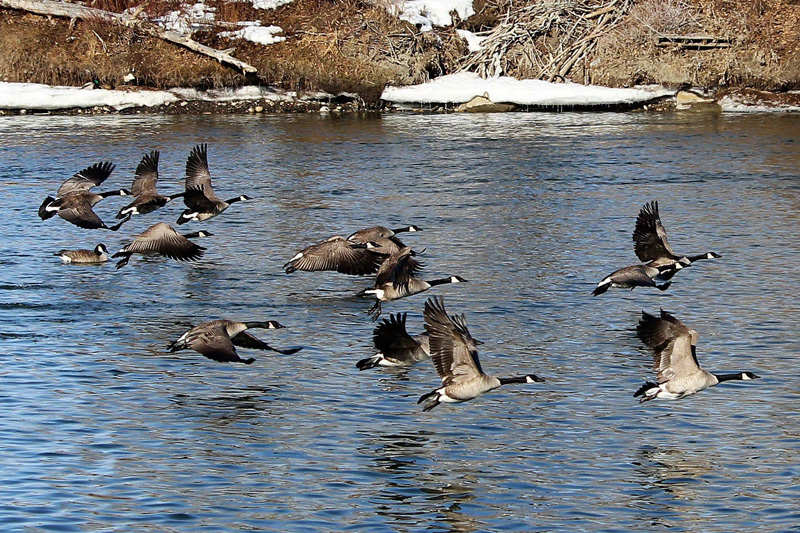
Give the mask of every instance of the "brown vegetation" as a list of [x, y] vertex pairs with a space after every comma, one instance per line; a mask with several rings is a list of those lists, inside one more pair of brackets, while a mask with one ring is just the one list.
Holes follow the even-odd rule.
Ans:
[[[376, 102], [385, 85], [416, 83], [465, 68], [487, 72], [493, 52], [502, 51], [501, 69], [504, 74], [622, 86], [640, 83], [689, 84], [711, 87], [742, 86], [773, 90], [800, 88], [800, 3], [796, 0], [610, 0], [591, 11], [593, 4], [579, 1], [547, 11], [537, 2], [513, 2], [509, 0], [475, 0], [476, 15], [455, 26], [475, 32], [495, 32], [496, 44], [492, 53], [468, 54], [465, 43], [448, 27], [425, 33], [389, 14], [382, 0], [298, 0], [274, 10], [256, 10], [246, 1], [206, 0], [207, 5], [216, 9], [217, 27], [196, 30], [193, 39], [220, 50], [235, 47], [234, 55], [258, 68], [258, 82], [299, 91], [356, 92], [368, 102]], [[100, 20], [71, 21], [0, 9], [0, 80], [79, 86], [94, 79], [107, 86], [121, 86], [126, 75], [133, 71], [138, 85], [156, 88], [180, 87], [234, 87], [253, 81], [211, 59], [127, 28]], [[248, 20], [282, 27], [287, 41], [267, 46], [222, 38], [217, 34], [229, 23]], [[85, 5], [116, 12], [138, 9], [151, 18], [179, 9], [179, 0], [91, 0]], [[704, 50], [688, 49], [680, 45], [656, 46], [656, 36], [664, 34], [705, 34], [728, 39], [730, 47]], [[504, 23], [519, 33], [506, 43], [498, 38], [498, 28]], [[609, 10], [597, 16], [597, 9]]]

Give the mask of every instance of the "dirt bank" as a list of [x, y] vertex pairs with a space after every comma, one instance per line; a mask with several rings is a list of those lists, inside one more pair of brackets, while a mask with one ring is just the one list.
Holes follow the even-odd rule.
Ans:
[[[232, 54], [257, 68], [256, 76], [248, 76], [192, 51], [102, 20], [73, 20], [29, 14], [18, 10], [0, 9], [0, 80], [77, 86], [91, 81], [106, 88], [131, 84], [154, 88], [185, 87], [211, 88], [234, 87], [254, 82], [299, 91], [349, 92], [358, 94], [368, 106], [377, 106], [384, 86], [419, 83], [475, 63], [477, 55], [468, 53], [466, 42], [454, 32], [457, 28], [484, 34], [504, 23], [512, 9], [540, 9], [536, 2], [511, 3], [507, 0], [475, 0], [476, 16], [426, 33], [388, 13], [384, 3], [352, 0], [298, 0], [274, 10], [257, 10], [247, 3], [206, 0], [206, 4], [215, 8], [216, 26], [196, 29], [193, 39], [220, 50], [236, 46]], [[800, 88], [800, 4], [795, 0], [692, 0], [610, 0], [606, 6], [591, 12], [572, 9], [546, 13], [554, 21], [545, 26], [532, 15], [526, 24], [538, 24], [525, 43], [518, 39], [506, 47], [506, 56], [502, 58], [503, 73], [516, 76], [561, 79], [619, 87], [651, 82], [673, 87], [688, 85], [727, 90], [745, 88], [780, 92]], [[219, 26], [246, 20], [260, 20], [263, 25], [280, 25], [287, 40], [267, 46], [219, 37]], [[152, 18], [176, 8], [174, 0], [155, 0], [142, 5], [142, 12]], [[139, 5], [137, 0], [96, 0], [88, 5], [117, 12]], [[570, 59], [542, 66], [541, 58], [551, 57], [560, 49], [575, 50]], [[565, 31], [583, 18], [582, 35]], [[707, 37], [698, 45], [695, 36]]]

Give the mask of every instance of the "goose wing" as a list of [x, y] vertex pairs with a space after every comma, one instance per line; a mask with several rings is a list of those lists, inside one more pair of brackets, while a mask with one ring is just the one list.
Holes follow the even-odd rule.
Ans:
[[165, 223], [161, 222], [150, 227], [136, 237], [133, 242], [124, 247], [120, 252], [131, 253], [137, 253], [156, 252], [175, 260], [188, 261], [196, 260], [203, 256], [205, 248], [196, 244], [177, 232], [174, 228]]
[[389, 319], [384, 318], [374, 329], [373, 334], [373, 341], [376, 348], [379, 351], [387, 358], [404, 361], [409, 359], [410, 354], [420, 346], [420, 343], [408, 334], [406, 327], [406, 323], [407, 313], [400, 313], [396, 315], [390, 314]]
[[677, 258], [674, 253], [668, 242], [666, 231], [660, 220], [657, 201], [653, 201], [644, 205], [641, 209], [637, 218], [635, 228], [633, 233], [634, 249], [637, 256], [641, 261], [645, 262], [655, 260], [661, 258]]
[[139, 196], [144, 194], [149, 195], [155, 195], [157, 182], [159, 177], [158, 168], [160, 153], [159, 151], [152, 151], [148, 154], [145, 154], [135, 170], [135, 177], [132, 185], [131, 192], [134, 196]]
[[441, 378], [444, 386], [454, 383], [465, 382], [476, 378], [483, 374], [478, 357], [476, 341], [469, 334], [464, 316], [448, 316], [441, 297], [433, 297], [426, 301], [424, 314], [425, 320], [425, 328], [429, 335], [430, 339], [431, 356], [438, 374]]
[[105, 225], [98, 215], [93, 210], [89, 202], [85, 201], [80, 194], [73, 194], [66, 197], [59, 210], [58, 215], [65, 220], [79, 227], [87, 229], [96, 229], [105, 227]]
[[231, 339], [234, 345], [239, 347], [262, 350], [274, 351], [282, 354], [289, 355], [300, 351], [303, 347], [299, 347], [287, 349], [277, 349], [262, 341], [250, 333], [243, 331], [238, 334]]
[[106, 180], [114, 169], [115, 165], [110, 162], [101, 162], [90, 166], [80, 171], [66, 181], [62, 183], [57, 192], [57, 197], [62, 197], [74, 192], [83, 191], [89, 191], [91, 188], [101, 184]]
[[305, 248], [284, 265], [286, 272], [290, 273], [298, 270], [305, 271], [334, 271], [351, 275], [363, 275], [376, 273], [385, 256], [374, 251], [350, 242], [340, 236], [336, 236]]
[[696, 356], [696, 344], [698, 337], [697, 332], [687, 327], [679, 320], [670, 314], [662, 310], [660, 318], [644, 312], [637, 327], [637, 332], [640, 339], [654, 350], [654, 362], [653, 367], [657, 374], [658, 380], [663, 383], [677, 376], [687, 376], [698, 372], [700, 368]]
[[211, 212], [215, 212], [217, 209], [217, 205], [207, 194], [205, 188], [199, 187], [187, 188], [183, 197], [184, 201], [184, 204], [192, 210], [206, 213]]
[[193, 189], [199, 189], [203, 191], [206, 197], [212, 200], [216, 198], [211, 182], [211, 176], [208, 165], [207, 156], [207, 143], [196, 145], [191, 151], [186, 164], [186, 173], [185, 188], [187, 193]]
[[191, 340], [187, 339], [187, 345], [194, 350], [206, 357], [219, 362], [225, 362], [238, 361], [239, 357], [232, 341], [228, 337], [221, 334], [215, 334], [205, 333], [192, 338]]
[[376, 275], [375, 287], [378, 288], [386, 284], [391, 282], [395, 288], [407, 288], [410, 279], [423, 268], [423, 264], [414, 258], [412, 249], [409, 247], [404, 247], [397, 252], [389, 256], [380, 267]]

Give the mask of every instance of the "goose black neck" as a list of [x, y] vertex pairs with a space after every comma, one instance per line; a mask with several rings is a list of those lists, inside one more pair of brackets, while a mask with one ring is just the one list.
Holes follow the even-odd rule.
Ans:
[[253, 321], [251, 322], [244, 322], [248, 329], [253, 328], [269, 329], [275, 327], [270, 324], [270, 322], [260, 321]]
[[121, 195], [129, 195], [128, 191], [127, 191], [120, 189], [119, 190], [115, 190], [103, 192], [98, 194], [103, 198], [106, 198], [110, 196]]
[[715, 374], [715, 376], [720, 383], [725, 381], [736, 380], [743, 380], [742, 373], [726, 374]]
[[708, 255], [715, 255], [712, 253], [703, 253], [705, 254], [701, 254], [686, 256], [686, 257], [690, 262], [694, 262], [700, 260], [704, 260], [709, 259]]
[[518, 376], [520, 377], [498, 378], [501, 384], [501, 385], [527, 383], [527, 376]]
[[443, 278], [434, 280], [430, 280], [426, 282], [431, 286], [435, 286], [445, 284], [452, 283], [452, 281], [450, 277], [446, 277], [448, 278]]
[[232, 204], [240, 201], [244, 199], [240, 196], [237, 196], [237, 197], [226, 200], [227, 205], [228, 204]]

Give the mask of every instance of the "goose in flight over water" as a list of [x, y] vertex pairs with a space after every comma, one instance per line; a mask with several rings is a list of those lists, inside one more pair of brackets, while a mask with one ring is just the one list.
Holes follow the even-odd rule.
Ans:
[[136, 198], [128, 205], [119, 211], [116, 218], [122, 219], [132, 215], [151, 213], [176, 198], [181, 197], [186, 193], [178, 193], [166, 196], [157, 193], [157, 182], [159, 177], [158, 168], [160, 152], [152, 150], [149, 154], [145, 154], [136, 169], [131, 191]]
[[655, 287], [662, 291], [666, 290], [671, 284], [669, 281], [660, 285], [656, 284], [655, 279], [661, 279], [660, 276], [667, 276], [671, 278], [675, 272], [685, 267], [679, 262], [672, 263], [656, 267], [647, 265], [633, 265], [622, 268], [603, 278], [591, 294], [595, 296], [605, 293], [610, 287], [619, 288], [627, 288], [632, 290], [636, 287], [640, 286]]
[[237, 362], [249, 365], [255, 362], [254, 358], [243, 359], [237, 354], [236, 347], [264, 350], [268, 350], [287, 355], [294, 354], [303, 348], [299, 347], [287, 349], [276, 349], [244, 330], [256, 328], [267, 329], [280, 329], [285, 327], [275, 321], [260, 321], [242, 322], [222, 319], [204, 323], [194, 327], [167, 346], [168, 351], [172, 353], [182, 350], [189, 349], [193, 350], [212, 360], [220, 362]]
[[409, 247], [405, 247], [388, 257], [380, 267], [377, 273], [373, 288], [364, 290], [358, 293], [357, 296], [374, 295], [377, 303], [367, 312], [376, 321], [382, 312], [382, 302], [395, 300], [426, 291], [434, 286], [445, 284], [468, 282], [463, 278], [455, 275], [443, 278], [426, 281], [414, 276], [423, 268], [423, 264], [415, 259], [416, 253]]
[[[695, 261], [722, 257], [717, 252], [709, 252], [702, 254], [684, 256], [674, 253], [668, 241], [666, 231], [661, 221], [657, 201], [651, 201], [643, 206], [638, 214], [634, 231], [632, 237], [634, 244], [634, 250], [638, 258], [650, 266], [656, 267], [680, 262], [685, 268]], [[659, 279], [669, 279], [660, 276]]]
[[116, 166], [109, 162], [100, 162], [83, 169], [67, 180], [59, 188], [55, 199], [48, 195], [39, 208], [38, 213], [41, 219], [46, 220], [57, 214], [63, 219], [79, 227], [86, 229], [108, 229], [116, 232], [122, 224], [126, 222], [128, 217], [114, 226], [108, 227], [92, 209], [101, 200], [108, 197], [118, 195], [123, 196], [131, 194], [125, 189], [120, 189], [97, 193], [90, 192], [92, 188], [101, 184], [109, 177]]
[[334, 236], [316, 244], [307, 247], [299, 252], [283, 266], [287, 274], [297, 271], [334, 271], [350, 275], [363, 275], [372, 274], [376, 272], [387, 256], [382, 251], [381, 247], [372, 242], [360, 243], [351, 242], [340, 236]]
[[104, 244], [100, 243], [92, 250], [83, 249], [73, 250], [61, 250], [53, 255], [55, 255], [61, 258], [64, 263], [85, 264], [95, 264], [107, 262], [109, 260], [108, 251]]
[[637, 334], [642, 342], [653, 349], [653, 367], [657, 374], [657, 382], [647, 382], [634, 393], [634, 397], [640, 397], [640, 403], [657, 398], [661, 399], [676, 400], [729, 380], [752, 380], [760, 377], [750, 371], [731, 374], [714, 374], [700, 367], [696, 355], [697, 332], [689, 328], [671, 314], [661, 310], [660, 317], [653, 316], [643, 311], [642, 316], [637, 327]]
[[409, 335], [406, 329], [406, 323], [407, 313], [400, 313], [396, 315], [390, 314], [389, 319], [384, 318], [373, 330], [373, 341], [378, 353], [369, 358], [363, 359], [356, 363], [356, 367], [361, 371], [380, 366], [389, 367], [410, 366], [430, 358], [430, 349], [429, 336], [427, 332], [414, 336]]
[[425, 304], [425, 327], [430, 337], [431, 356], [436, 370], [442, 381], [441, 387], [421, 396], [418, 403], [427, 402], [422, 411], [429, 411], [441, 403], [458, 403], [468, 401], [506, 384], [544, 382], [545, 380], [533, 374], [508, 378], [500, 378], [485, 374], [482, 370], [478, 357], [477, 344], [468, 331], [464, 314], [448, 316], [441, 297], [432, 297]]
[[207, 144], [203, 143], [194, 147], [191, 151], [186, 164], [186, 173], [184, 202], [187, 207], [177, 220], [178, 225], [191, 221], [203, 221], [214, 217], [225, 211], [232, 203], [252, 199], [248, 196], [242, 195], [226, 200], [220, 200], [213, 191], [207, 157]]
[[135, 237], [133, 241], [112, 256], [114, 258], [123, 257], [116, 265], [117, 270], [124, 267], [128, 262], [132, 254], [140, 254], [155, 253], [163, 255], [169, 258], [181, 261], [195, 261], [202, 257], [206, 249], [189, 240], [190, 238], [207, 237], [212, 236], [212, 233], [205, 231], [194, 232], [181, 235], [167, 223], [161, 222], [153, 225]]

